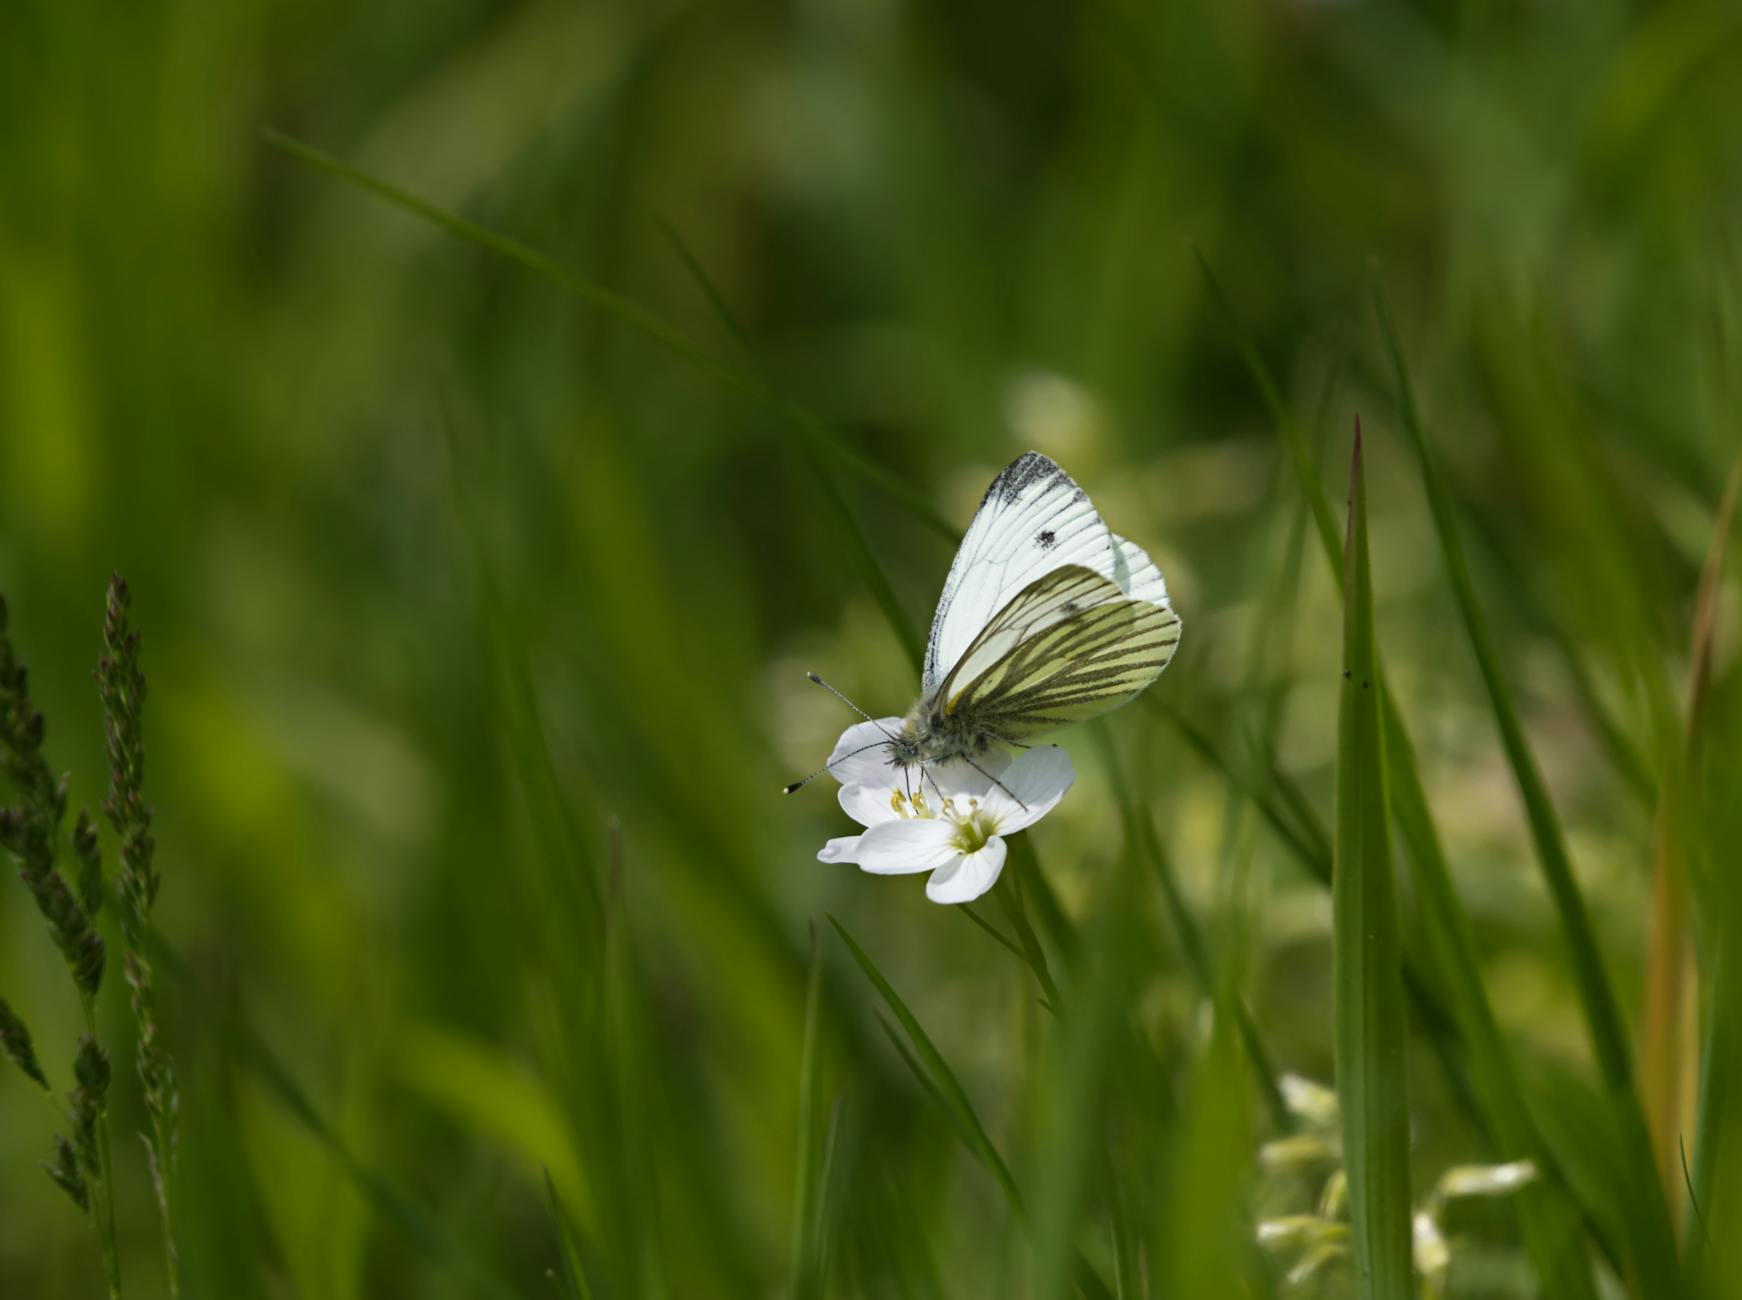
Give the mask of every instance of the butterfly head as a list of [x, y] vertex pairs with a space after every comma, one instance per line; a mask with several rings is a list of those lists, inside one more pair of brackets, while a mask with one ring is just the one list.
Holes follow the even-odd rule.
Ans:
[[885, 746], [891, 762], [896, 768], [907, 769], [920, 766], [927, 760], [919, 735], [916, 731], [910, 716], [898, 731], [893, 732]]

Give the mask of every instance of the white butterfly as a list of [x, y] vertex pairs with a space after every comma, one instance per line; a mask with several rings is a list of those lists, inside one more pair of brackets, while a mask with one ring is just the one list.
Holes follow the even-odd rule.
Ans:
[[895, 766], [905, 769], [962, 760], [973, 766], [989, 753], [1120, 706], [1148, 686], [1171, 661], [1181, 630], [1159, 569], [1138, 546], [1112, 532], [1071, 477], [1046, 456], [1029, 451], [1007, 466], [990, 485], [954, 559], [937, 606], [925, 654], [921, 697], [883, 744]]

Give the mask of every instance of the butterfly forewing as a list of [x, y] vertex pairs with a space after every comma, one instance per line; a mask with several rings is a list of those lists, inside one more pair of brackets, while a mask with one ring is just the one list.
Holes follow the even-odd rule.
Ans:
[[[1007, 740], [1017, 740], [1099, 714], [1125, 702], [1155, 679], [1170, 661], [1179, 638], [1179, 620], [1166, 603], [1134, 598], [1109, 578], [1081, 565], [1067, 565], [1043, 574], [1011, 599], [984, 627], [940, 688], [941, 703], [948, 712], [970, 718]], [[1136, 547], [1129, 547], [1150, 569], [1154, 567]]]
[[[1067, 565], [1079, 564], [1112, 576], [1122, 557], [1116, 540], [1084, 493], [1063, 469], [1041, 454], [1029, 451], [1006, 467], [990, 485], [968, 529], [940, 595], [926, 650], [923, 690], [929, 696], [960, 661], [970, 645], [1000, 610], [1045, 572]], [[1140, 550], [1130, 547], [1138, 562], [1154, 570]]]

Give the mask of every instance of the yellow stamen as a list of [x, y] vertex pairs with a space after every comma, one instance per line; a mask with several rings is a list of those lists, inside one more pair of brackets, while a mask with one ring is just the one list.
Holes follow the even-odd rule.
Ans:
[[992, 818], [976, 811], [965, 817], [957, 817], [954, 845], [962, 853], [971, 853], [979, 851], [998, 830]]

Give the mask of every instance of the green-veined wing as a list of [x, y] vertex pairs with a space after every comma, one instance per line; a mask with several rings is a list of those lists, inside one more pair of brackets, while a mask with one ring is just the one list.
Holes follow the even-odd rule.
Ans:
[[967, 718], [1009, 740], [1019, 740], [1116, 708], [1150, 684], [1169, 663], [1179, 639], [1179, 619], [1167, 604], [1131, 598], [1114, 582], [1086, 567], [1068, 564], [1044, 574], [1013, 597], [984, 627], [940, 686], [937, 696], [945, 712]]

